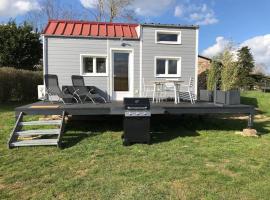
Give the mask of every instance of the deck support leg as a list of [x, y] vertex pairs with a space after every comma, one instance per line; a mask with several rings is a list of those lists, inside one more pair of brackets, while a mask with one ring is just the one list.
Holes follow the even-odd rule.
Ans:
[[252, 128], [253, 127], [254, 115], [255, 114], [249, 114], [248, 121], [248, 128]]

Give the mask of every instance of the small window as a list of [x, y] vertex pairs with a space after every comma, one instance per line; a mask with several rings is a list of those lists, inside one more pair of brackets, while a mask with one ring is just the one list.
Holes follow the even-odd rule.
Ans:
[[96, 72], [99, 73], [106, 73], [106, 59], [104, 58], [96, 58]]
[[107, 63], [106, 65], [107, 60], [105, 56], [99, 56], [85, 55], [81, 55], [81, 69], [82, 75], [89, 76], [107, 76]]
[[157, 69], [156, 73], [159, 74], [165, 74], [165, 68], [166, 60], [164, 59], [157, 59], [157, 64], [156, 71]]
[[91, 57], [84, 57], [83, 59], [84, 73], [93, 73], [93, 58]]
[[156, 43], [167, 44], [181, 44], [181, 32], [179, 31], [156, 31]]
[[181, 58], [156, 58], [156, 77], [180, 77], [181, 75]]
[[168, 74], [177, 74], [177, 62], [179, 61], [175, 60], [168, 60]]

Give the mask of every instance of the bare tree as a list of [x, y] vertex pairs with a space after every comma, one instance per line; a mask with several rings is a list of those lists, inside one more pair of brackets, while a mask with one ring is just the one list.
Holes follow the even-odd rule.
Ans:
[[133, 0], [98, 0], [96, 1], [96, 5], [92, 8], [87, 9], [90, 13], [95, 19], [97, 21], [107, 21], [112, 22], [116, 20], [120, 20], [133, 21], [137, 21], [136, 16], [134, 12], [131, 7]]
[[27, 19], [33, 26], [35, 28], [41, 31], [44, 27], [50, 18], [51, 19], [80, 19], [82, 15], [76, 10], [72, 4], [61, 4], [59, 0], [43, 0], [41, 1], [40, 2], [40, 9], [38, 10], [33, 11], [28, 14]]
[[31, 23], [34, 28], [40, 31], [44, 28], [47, 23], [49, 19], [89, 19], [91, 18], [97, 21], [107, 21], [112, 22], [117, 20], [126, 21], [137, 21], [136, 17], [134, 10], [132, 10], [132, 6], [133, 0], [96, 0], [96, 5], [90, 8], [83, 10], [84, 9], [79, 10], [74, 8], [75, 5], [67, 1], [63, 4], [58, 0], [40, 0], [40, 9], [30, 12], [27, 17], [27, 21]]

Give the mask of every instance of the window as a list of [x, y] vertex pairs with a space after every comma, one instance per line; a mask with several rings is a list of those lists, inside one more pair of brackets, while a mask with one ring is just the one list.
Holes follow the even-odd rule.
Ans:
[[156, 57], [155, 59], [155, 63], [156, 67], [155, 72], [156, 77], [180, 77], [181, 75], [181, 58], [171, 57], [166, 58], [162, 57]]
[[91, 57], [84, 57], [83, 59], [84, 73], [93, 73], [93, 58]]
[[179, 31], [166, 31], [156, 30], [156, 43], [165, 44], [181, 44], [181, 32]]
[[87, 76], [107, 76], [107, 61], [106, 56], [86, 55], [81, 55], [81, 74]]

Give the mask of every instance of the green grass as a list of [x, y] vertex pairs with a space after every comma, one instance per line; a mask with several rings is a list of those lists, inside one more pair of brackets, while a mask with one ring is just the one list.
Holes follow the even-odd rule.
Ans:
[[[64, 138], [65, 148], [61, 150], [54, 147], [31, 147], [8, 150], [6, 144], [10, 132], [14, 124], [14, 105], [0, 106], [0, 199], [148, 199], [257, 199], [269, 199], [270, 193], [270, 133], [270, 120], [258, 119], [255, 123], [255, 128], [263, 135], [258, 138], [248, 138], [237, 135], [234, 133], [246, 127], [246, 120], [231, 118], [227, 119], [210, 116], [206, 118], [188, 117], [156, 118], [152, 120], [153, 144], [149, 146], [138, 144], [128, 147], [123, 147], [121, 141], [122, 127], [120, 118], [108, 119], [104, 121], [72, 122], [67, 125], [67, 132]], [[260, 93], [251, 92], [243, 94], [249, 98], [257, 97], [258, 104], [264, 113], [270, 113], [270, 107], [265, 106], [267, 96]]]
[[251, 104], [259, 108], [262, 113], [268, 116], [270, 116], [270, 93], [265, 93], [257, 91], [245, 91], [247, 92], [242, 92], [242, 97], [241, 101], [242, 103]]

